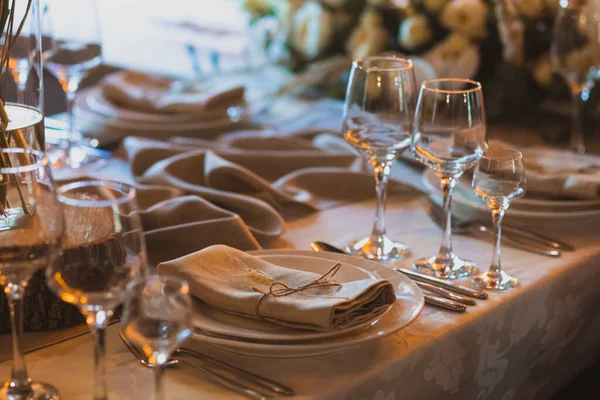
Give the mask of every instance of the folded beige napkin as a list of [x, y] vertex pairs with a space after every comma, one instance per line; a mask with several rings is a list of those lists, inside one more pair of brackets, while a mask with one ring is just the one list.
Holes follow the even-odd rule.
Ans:
[[[235, 197], [238, 208], [232, 210], [246, 219], [240, 206], [244, 196], [262, 200], [277, 210], [288, 204], [302, 205], [315, 210], [328, 208], [336, 205], [368, 199], [374, 197], [374, 178], [370, 173], [352, 170], [358, 159], [356, 153], [340, 146], [327, 151], [314, 144], [344, 141], [329, 134], [317, 135], [304, 144], [297, 138], [257, 135], [253, 137], [246, 134], [215, 143], [196, 140], [180, 139], [173, 144], [138, 138], [126, 138], [124, 145], [134, 173], [142, 183], [171, 185], [186, 192], [200, 195], [224, 208], [228, 208], [231, 199]], [[389, 188], [390, 194], [406, 191], [407, 187], [400, 182], [392, 181]], [[295, 141], [299, 142], [300, 150], [293, 150]], [[311, 148], [306, 149], [309, 142]]]
[[135, 71], [122, 71], [107, 75], [100, 84], [104, 95], [111, 102], [124, 108], [148, 112], [155, 112], [187, 115], [194, 119], [206, 119], [217, 118], [225, 116], [229, 107], [244, 105], [244, 87], [227, 81], [217, 79], [201, 83], [186, 83]]
[[563, 150], [543, 148], [527, 148], [522, 151], [526, 168], [527, 180], [527, 190], [530, 195], [537, 197], [555, 199], [569, 199], [592, 200], [600, 198], [600, 157], [592, 155], [583, 155]]
[[323, 275], [281, 267], [226, 246], [217, 245], [177, 259], [159, 264], [157, 270], [160, 275], [173, 275], [185, 280], [189, 283], [192, 295], [209, 304], [230, 313], [252, 318], [262, 318], [284, 326], [319, 331], [332, 331], [346, 329], [370, 320], [385, 312], [396, 300], [394, 288], [389, 281], [380, 279], [368, 279], [350, 282], [336, 282], [335, 275], [338, 269], [344, 267], [333, 262], [331, 270], [324, 271]]

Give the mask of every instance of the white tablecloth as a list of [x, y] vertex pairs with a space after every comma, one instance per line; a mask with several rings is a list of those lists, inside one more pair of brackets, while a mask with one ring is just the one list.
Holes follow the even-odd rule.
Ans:
[[[546, 258], [506, 247], [503, 251], [503, 267], [520, 279], [521, 286], [512, 292], [491, 294], [489, 299], [461, 314], [426, 307], [419, 319], [401, 332], [371, 345], [326, 356], [289, 360], [260, 359], [234, 355], [199, 344], [200, 348], [227, 361], [288, 384], [298, 392], [297, 398], [394, 400], [399, 399], [547, 399], [571, 378], [600, 355], [600, 315], [597, 310], [600, 299], [600, 292], [597, 288], [597, 264], [600, 257], [597, 232], [586, 231], [579, 236], [568, 235], [568, 239], [579, 248], [573, 253], [565, 253], [561, 259]], [[65, 399], [89, 399], [92, 385], [92, 343], [89, 334], [27, 355], [31, 377], [50, 382], [60, 388]], [[325, 240], [339, 246], [368, 232], [372, 222], [374, 203], [370, 201], [320, 212], [291, 221], [288, 232], [274, 245], [280, 248], [309, 249], [310, 240]], [[423, 196], [389, 198], [388, 221], [391, 235], [413, 247], [414, 256], [399, 263], [406, 266], [420, 256], [433, 254], [437, 249], [441, 231], [428, 219], [422, 207]], [[111, 395], [114, 399], [146, 399], [152, 396], [152, 371], [137, 364], [117, 337], [118, 326], [112, 326], [108, 335], [108, 378]], [[236, 396], [207, 381], [197, 372], [185, 368], [169, 369], [165, 376], [168, 399], [232, 399]], [[492, 245], [469, 238], [456, 236], [454, 241], [457, 253], [474, 261], [485, 269], [490, 259]], [[0, 364], [0, 376], [9, 377], [10, 361]], [[0, 347], [10, 346], [8, 338], [1, 338]]]

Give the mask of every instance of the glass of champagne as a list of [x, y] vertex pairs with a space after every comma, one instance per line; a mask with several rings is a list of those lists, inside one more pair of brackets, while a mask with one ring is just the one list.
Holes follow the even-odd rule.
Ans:
[[168, 361], [173, 352], [191, 335], [191, 306], [192, 302], [187, 282], [181, 280], [175, 277], [165, 276], [153, 276], [146, 280], [139, 280], [132, 283], [128, 288], [128, 299], [125, 309], [125, 324], [124, 334], [145, 353], [150, 364], [155, 366], [155, 376], [154, 399], [159, 400], [164, 399], [161, 382], [164, 363]]
[[[42, 31], [44, 38], [42, 55], [45, 67], [58, 79], [66, 95], [67, 105], [67, 110], [69, 117], [69, 130], [68, 141], [64, 159], [55, 165], [62, 167], [79, 168], [91, 162], [101, 161], [83, 143], [81, 134], [78, 129], [73, 109], [76, 93], [82, 80], [92, 71], [102, 64], [102, 51], [99, 25], [94, 0], [45, 0], [45, 5]], [[77, 23], [73, 24], [74, 19]]]
[[47, 279], [49, 287], [63, 300], [77, 306], [83, 314], [95, 340], [94, 362], [95, 372], [93, 395], [94, 400], [103, 400], [107, 398], [107, 392], [105, 370], [105, 331], [116, 308], [126, 300], [126, 288], [129, 283], [145, 275], [146, 261], [145, 246], [134, 188], [126, 184], [98, 180], [74, 182], [58, 187], [57, 192], [59, 201], [63, 204], [67, 229], [63, 246], [64, 252], [62, 261], [47, 270]]
[[473, 178], [473, 186], [478, 197], [484, 199], [491, 210], [494, 227], [495, 238], [491, 265], [487, 272], [473, 277], [474, 281], [479, 287], [498, 290], [509, 290], [517, 287], [517, 279], [509, 275], [501, 269], [500, 257], [501, 249], [501, 226], [504, 215], [509, 206], [511, 201], [524, 195], [526, 188], [525, 171], [522, 154], [517, 150], [491, 147], [483, 156], [477, 164]]
[[0, 283], [3, 287], [9, 304], [11, 322], [13, 353], [11, 377], [0, 389], [0, 399], [21, 400], [40, 400], [59, 399], [60, 395], [57, 389], [49, 384], [33, 381], [29, 378], [23, 354], [19, 346], [19, 338], [23, 325], [23, 302], [27, 283], [35, 272], [52, 265], [60, 254], [64, 230], [63, 208], [57, 199], [48, 159], [41, 152], [16, 148], [0, 148]]
[[585, 136], [583, 124], [583, 118], [584, 104], [588, 99], [595, 82], [599, 78], [600, 58], [600, 10], [596, 1], [590, 0], [562, 0], [556, 16], [550, 53], [553, 70], [564, 78], [570, 88], [572, 99], [572, 125], [569, 145], [570, 149], [582, 154], [585, 152]]
[[410, 253], [406, 245], [394, 241], [386, 235], [385, 212], [388, 178], [394, 160], [409, 146], [414, 115], [415, 93], [415, 80], [412, 62], [408, 59], [393, 57], [367, 57], [369, 58], [354, 60], [346, 95], [342, 127], [345, 140], [357, 149], [373, 168], [375, 175], [377, 201], [375, 221], [370, 236], [350, 244], [346, 249], [354, 254], [370, 259], [381, 261], [400, 259]]
[[443, 233], [441, 245], [438, 254], [432, 257], [417, 260], [413, 267], [419, 271], [445, 279], [460, 279], [478, 272], [475, 265], [456, 256], [452, 248], [451, 233], [451, 206], [452, 192], [458, 178], [466, 171], [474, 166], [483, 153], [487, 145], [485, 140], [486, 128], [482, 88], [479, 82], [462, 79], [439, 79], [423, 82], [417, 104], [414, 131], [411, 142], [411, 148], [415, 156], [419, 161], [433, 170], [440, 179], [443, 198]]

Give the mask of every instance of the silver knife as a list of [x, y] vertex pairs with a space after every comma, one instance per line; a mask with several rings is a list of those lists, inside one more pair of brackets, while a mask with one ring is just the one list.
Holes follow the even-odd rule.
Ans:
[[476, 305], [476, 301], [472, 299], [452, 292], [429, 283], [414, 281], [421, 289], [427, 290], [444, 298], [458, 302], [462, 304], [472, 306]]
[[[561, 253], [558, 249], [550, 246], [550, 245], [537, 242], [530, 238], [519, 240], [514, 233], [511, 235], [503, 235], [501, 240], [512, 247], [520, 249], [537, 254], [550, 257], [560, 257]], [[468, 228], [472, 235], [476, 237], [479, 235], [483, 234], [489, 239], [493, 240], [495, 236], [493, 231], [484, 225], [473, 225]], [[508, 233], [504, 226], [502, 229]]]
[[406, 275], [416, 281], [430, 283], [453, 292], [465, 295], [471, 297], [484, 300], [488, 298], [488, 294], [486, 292], [472, 289], [467, 287], [458, 285], [427, 275], [416, 272], [411, 270], [399, 268], [393, 268], [397, 271]]

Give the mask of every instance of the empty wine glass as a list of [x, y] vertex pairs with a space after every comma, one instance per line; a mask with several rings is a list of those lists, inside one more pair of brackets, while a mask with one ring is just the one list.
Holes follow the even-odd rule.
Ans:
[[[84, 145], [81, 134], [78, 129], [73, 108], [76, 94], [82, 79], [102, 63], [102, 53], [100, 32], [95, 4], [92, 0], [45, 0], [42, 32], [44, 37], [42, 54], [45, 66], [59, 81], [66, 95], [67, 105], [67, 110], [69, 117], [69, 130], [68, 141], [64, 159], [58, 165], [62, 167], [79, 168], [91, 162], [100, 161], [88, 147]], [[78, 21], [74, 25], [71, 21]]]
[[489, 271], [472, 278], [479, 287], [498, 290], [510, 290], [517, 286], [517, 279], [509, 275], [501, 269], [500, 257], [501, 249], [501, 226], [504, 215], [509, 206], [511, 201], [524, 195], [526, 186], [525, 172], [522, 154], [517, 150], [498, 148], [490, 148], [483, 156], [477, 164], [473, 178], [473, 186], [477, 195], [485, 200], [492, 213], [495, 237], [492, 260]]
[[57, 199], [48, 159], [41, 152], [16, 148], [0, 148], [0, 249], [0, 285], [4, 286], [10, 310], [13, 352], [11, 377], [0, 389], [0, 399], [21, 400], [59, 399], [60, 395], [57, 389], [49, 384], [31, 380], [28, 375], [23, 353], [19, 346], [19, 338], [23, 325], [23, 301], [27, 284], [34, 273], [41, 269], [51, 266], [60, 254], [64, 228], [63, 209]]
[[187, 282], [181, 280], [175, 277], [163, 276], [154, 276], [146, 280], [140, 280], [132, 283], [128, 288], [128, 299], [125, 309], [125, 324], [124, 334], [145, 353], [150, 364], [154, 365], [155, 378], [154, 399], [159, 400], [164, 398], [162, 390], [161, 379], [165, 364], [173, 353], [191, 334], [191, 306], [192, 302]]
[[100, 180], [75, 182], [60, 186], [57, 190], [59, 201], [63, 204], [67, 229], [64, 242], [64, 253], [62, 261], [47, 270], [48, 285], [62, 300], [77, 306], [83, 314], [95, 340], [94, 362], [95, 374], [93, 398], [99, 400], [107, 398], [105, 370], [105, 330], [116, 308], [125, 301], [127, 284], [145, 275], [146, 262], [145, 247], [134, 187], [125, 184]]
[[419, 161], [433, 170], [440, 179], [443, 198], [443, 233], [441, 245], [438, 254], [432, 257], [418, 260], [413, 266], [416, 270], [446, 279], [458, 279], [478, 273], [475, 265], [456, 256], [452, 248], [451, 233], [451, 206], [452, 192], [457, 179], [466, 171], [474, 166], [483, 153], [487, 145], [485, 141], [486, 128], [482, 88], [479, 82], [462, 79], [439, 79], [423, 82], [417, 104], [414, 132], [412, 137], [411, 148], [415, 156]]
[[572, 97], [572, 124], [569, 147], [579, 153], [585, 153], [585, 136], [583, 124], [583, 106], [588, 99], [595, 80], [599, 78], [600, 58], [600, 11], [596, 1], [590, 0], [562, 0], [556, 16], [550, 53], [553, 70], [564, 78], [570, 89]]
[[371, 259], [383, 261], [398, 259], [407, 255], [409, 251], [406, 245], [394, 241], [387, 236], [385, 222], [385, 208], [388, 178], [393, 161], [409, 146], [414, 114], [415, 82], [413, 66], [411, 60], [395, 57], [369, 57], [363, 60], [358, 59], [353, 62], [344, 108], [343, 125], [343, 132], [345, 140], [356, 148], [374, 168], [376, 185], [377, 200], [375, 221], [370, 236], [350, 244], [347, 249], [352, 253]]

